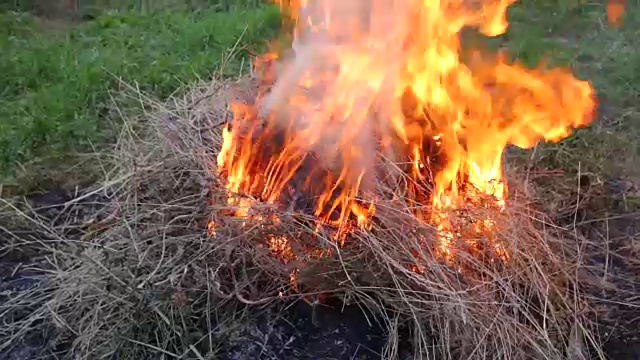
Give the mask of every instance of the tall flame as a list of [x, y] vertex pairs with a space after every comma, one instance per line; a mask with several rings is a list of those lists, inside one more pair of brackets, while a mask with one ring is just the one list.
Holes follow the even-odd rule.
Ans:
[[[268, 74], [273, 83], [259, 96], [254, 105], [235, 104], [233, 125], [225, 130], [218, 165], [233, 192], [247, 192], [274, 204], [289, 192], [293, 181], [306, 193], [319, 195], [314, 204], [314, 212], [322, 221], [342, 225], [354, 218], [364, 227], [375, 209], [373, 193], [376, 182], [376, 169], [381, 151], [414, 164], [414, 169], [407, 173], [417, 182], [424, 182], [425, 168], [433, 173], [430, 210], [416, 210], [418, 217], [434, 224], [440, 231], [442, 253], [450, 254], [450, 243], [456, 234], [449, 212], [470, 205], [504, 209], [507, 190], [503, 180], [502, 153], [509, 144], [528, 149], [541, 140], [558, 141], [570, 135], [573, 128], [587, 125], [593, 118], [594, 103], [593, 90], [589, 83], [575, 79], [567, 69], [528, 68], [510, 60], [504, 53], [492, 54], [470, 48], [460, 40], [464, 29], [474, 29], [487, 36], [498, 36], [507, 30], [507, 9], [516, 0], [276, 0], [295, 22], [292, 52], [269, 56], [277, 61]], [[435, 144], [440, 164], [432, 165], [434, 151], [426, 147]], [[493, 226], [488, 222], [480, 227], [486, 232]]]

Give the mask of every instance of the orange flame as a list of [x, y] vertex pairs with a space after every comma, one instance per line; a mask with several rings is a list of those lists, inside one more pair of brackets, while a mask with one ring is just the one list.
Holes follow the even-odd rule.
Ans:
[[[366, 229], [375, 211], [375, 192], [381, 150], [408, 160], [410, 168], [405, 172], [414, 182], [425, 183], [431, 178], [433, 188], [427, 195], [414, 189], [408, 192], [415, 204], [429, 198], [431, 210], [416, 210], [416, 216], [435, 225], [439, 232], [440, 252], [446, 259], [453, 256], [455, 242], [468, 231], [484, 234], [494, 231], [495, 223], [487, 218], [463, 232], [455, 218], [457, 212], [467, 206], [502, 209], [506, 206], [507, 189], [503, 179], [502, 154], [509, 144], [528, 149], [541, 140], [558, 141], [570, 135], [573, 128], [587, 125], [592, 121], [595, 104], [593, 90], [588, 82], [578, 80], [566, 69], [527, 68], [508, 59], [504, 53], [490, 54], [463, 46], [460, 33], [466, 28], [474, 28], [487, 36], [501, 35], [507, 28], [506, 10], [515, 0], [275, 0], [296, 22], [291, 54], [267, 55], [273, 64], [264, 75], [267, 83], [253, 105], [233, 104], [233, 125], [224, 129], [222, 147], [217, 160], [219, 170], [226, 177], [230, 192], [248, 193], [274, 204], [289, 201], [296, 192], [315, 196], [314, 213], [323, 222], [342, 227], [351, 222]], [[503, 258], [509, 257], [497, 243], [494, 250]]]
[[625, 8], [625, 4], [626, 0], [608, 0], [607, 5], [607, 15], [609, 23], [614, 26], [618, 27], [622, 25], [622, 19], [624, 14]]

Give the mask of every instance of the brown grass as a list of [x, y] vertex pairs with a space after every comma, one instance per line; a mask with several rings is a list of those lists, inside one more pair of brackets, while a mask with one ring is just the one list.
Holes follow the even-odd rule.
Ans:
[[[33, 217], [31, 210], [7, 204], [15, 218], [37, 229], [36, 240], [26, 241], [17, 235], [12, 247], [37, 246], [45, 259], [37, 266], [48, 273], [48, 282], [6, 302], [1, 311], [14, 320], [3, 332], [0, 350], [14, 346], [16, 340], [45, 323], [58, 344], [66, 344], [66, 354], [77, 359], [117, 358], [140, 359], [151, 354], [196, 358], [215, 357], [252, 308], [303, 298], [313, 303], [319, 294], [331, 293], [347, 302], [370, 308], [387, 328], [390, 336], [382, 357], [392, 359], [398, 357], [398, 327], [409, 325], [416, 358], [443, 359], [552, 359], [602, 357], [597, 333], [589, 317], [592, 313], [581, 284], [587, 267], [583, 250], [589, 243], [573, 229], [556, 226], [533, 206], [534, 189], [518, 177], [519, 170], [510, 171], [512, 197], [507, 212], [488, 214], [498, 222], [496, 236], [512, 256], [507, 263], [491, 262], [461, 248], [458, 257], [460, 272], [426, 249], [436, 241], [435, 228], [414, 218], [407, 204], [399, 200], [380, 200], [373, 230], [354, 232], [343, 249], [316, 234], [305, 215], [285, 213], [265, 205], [257, 212], [277, 215], [282, 221], [256, 220], [247, 221], [229, 216], [226, 191], [213, 166], [230, 97], [241, 100], [252, 93], [251, 79], [239, 83], [215, 82], [196, 88], [183, 99], [173, 99], [170, 104], [153, 104], [156, 111], [144, 115], [144, 121], [129, 120], [113, 153], [105, 157], [103, 184], [67, 204], [63, 212], [66, 225], [80, 223], [78, 234], [71, 234], [62, 226]], [[298, 258], [285, 264], [266, 247], [266, 238], [286, 235]], [[97, 196], [106, 200], [90, 219], [74, 220], [68, 215]], [[332, 249], [332, 256], [311, 256], [309, 249]], [[208, 235], [207, 224], [212, 219], [216, 225], [216, 236]], [[292, 288], [290, 273], [298, 270], [297, 288]], [[419, 263], [422, 274], [409, 269]]]

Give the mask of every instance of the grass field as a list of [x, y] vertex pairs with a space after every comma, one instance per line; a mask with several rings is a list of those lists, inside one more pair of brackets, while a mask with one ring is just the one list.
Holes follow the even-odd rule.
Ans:
[[[10, 348], [17, 338], [27, 338], [34, 326], [51, 335], [54, 350], [63, 353], [71, 348], [77, 358], [177, 358], [210, 359], [221, 353], [223, 345], [237, 337], [237, 329], [255, 320], [246, 306], [264, 303], [247, 299], [247, 294], [261, 293], [250, 283], [239, 287], [234, 276], [258, 277], [260, 266], [241, 266], [236, 275], [234, 265], [259, 252], [247, 234], [229, 225], [229, 236], [217, 243], [203, 234], [202, 188], [199, 166], [187, 152], [159, 150], [161, 140], [144, 132], [157, 124], [156, 113], [176, 117], [193, 115], [190, 100], [180, 101], [182, 94], [203, 95], [192, 87], [217, 77], [214, 85], [247, 72], [251, 55], [262, 50], [266, 41], [276, 36], [280, 22], [278, 9], [248, 1], [178, 1], [155, 2], [125, 1], [90, 2], [71, 16], [40, 17], [6, 10], [0, 14], [0, 189], [0, 219], [16, 220], [6, 230], [0, 222], [0, 255], [0, 276], [5, 262], [15, 270], [45, 273], [52, 281], [35, 289], [7, 291], [7, 305], [0, 302], [0, 311], [14, 322], [0, 331], [0, 349]], [[600, 100], [599, 115], [594, 124], [557, 144], [539, 144], [535, 149], [510, 153], [510, 165], [531, 177], [539, 210], [561, 225], [551, 227], [563, 236], [574, 235], [588, 227], [592, 238], [567, 239], [581, 259], [590, 251], [607, 251], [604, 275], [599, 273], [598, 286], [610, 286], [619, 273], [606, 273], [610, 258], [640, 272], [637, 225], [640, 200], [640, 104], [640, 2], [629, 0], [622, 27], [609, 26], [605, 6], [597, 1], [532, 0], [520, 2], [509, 10], [510, 30], [502, 37], [488, 40], [489, 47], [506, 47], [512, 55], [531, 67], [545, 60], [552, 65], [570, 66], [581, 78], [591, 81]], [[12, 196], [50, 188], [74, 189], [75, 184], [92, 191], [77, 202], [69, 200], [55, 216], [42, 215]], [[535, 266], [514, 267], [513, 277], [521, 276], [547, 292], [558, 284], [548, 282], [546, 266], [565, 255], [525, 235]], [[482, 342], [491, 337], [484, 324], [473, 323], [476, 315], [487, 317], [481, 304], [450, 312], [463, 326], [449, 332]], [[523, 340], [510, 331], [506, 322], [486, 349], [467, 349], [477, 358], [502, 343], [513, 346]], [[334, 273], [373, 271], [358, 262], [366, 257], [343, 252], [353, 262], [341, 259]], [[637, 309], [637, 291], [619, 290], [614, 302]], [[395, 243], [363, 238], [365, 244], [401, 254], [403, 239]], [[431, 298], [416, 298], [416, 304], [401, 315], [412, 319], [422, 315], [411, 314]], [[33, 3], [13, 4], [0, 2], [7, 9], [33, 10]], [[394, 304], [403, 303], [392, 290], [377, 289]], [[341, 290], [348, 288], [354, 280], [335, 280]], [[395, 260], [383, 255], [376, 261], [389, 265]], [[637, 280], [625, 278], [623, 283], [638, 289]], [[192, 138], [203, 136], [189, 123]], [[554, 327], [554, 317], [545, 318], [545, 326]], [[575, 215], [586, 208], [589, 213], [584, 219]], [[562, 313], [564, 304], [559, 301], [553, 310]], [[434, 315], [451, 310], [449, 302]], [[220, 279], [233, 276], [233, 287]], [[381, 279], [389, 274], [379, 270]]]
[[[118, 92], [126, 83], [162, 100], [182, 86], [207, 77], [222, 68], [235, 77], [248, 67], [248, 56], [263, 47], [266, 39], [273, 37], [279, 24], [279, 15], [273, 7], [254, 9], [239, 7], [232, 12], [221, 12], [216, 9], [205, 8], [195, 11], [164, 9], [113, 12], [105, 11], [94, 20], [80, 23], [65, 23], [60, 20], [43, 20], [24, 14], [7, 12], [0, 15], [0, 46], [4, 49], [0, 55], [0, 173], [5, 184], [15, 183], [17, 175], [29, 176], [25, 171], [60, 165], [65, 161], [78, 161], [77, 153], [86, 152], [112, 141], [116, 124], [115, 106], [124, 109], [136, 106], [137, 101], [118, 98]], [[34, 185], [40, 185], [41, 179], [35, 179]]]
[[513, 53], [531, 66], [545, 58], [552, 64], [570, 65], [579, 76], [592, 82], [596, 90], [601, 105], [599, 109], [600, 120], [587, 130], [579, 131], [577, 136], [564, 142], [562, 148], [552, 147], [543, 155], [553, 162], [551, 166], [575, 168], [580, 161], [582, 170], [608, 176], [618, 176], [624, 173], [635, 172], [633, 163], [638, 155], [637, 131], [640, 127], [637, 100], [640, 89], [638, 74], [640, 54], [636, 49], [638, 44], [638, 26], [640, 22], [637, 2], [629, 1], [624, 24], [620, 29], [608, 25], [604, 6], [600, 4], [589, 4], [572, 7], [558, 5], [554, 3], [538, 4], [534, 1], [513, 10], [513, 22], [508, 39], [509, 46]]

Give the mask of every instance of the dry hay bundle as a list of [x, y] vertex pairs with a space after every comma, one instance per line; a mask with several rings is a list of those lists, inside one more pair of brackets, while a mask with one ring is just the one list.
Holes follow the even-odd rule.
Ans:
[[[496, 222], [495, 236], [510, 255], [507, 261], [484, 258], [472, 249], [459, 248], [454, 266], [427, 250], [437, 240], [434, 227], [414, 217], [400, 198], [378, 201], [375, 221], [371, 230], [354, 230], [342, 248], [313, 226], [313, 219], [303, 214], [291, 214], [257, 201], [251, 216], [243, 218], [234, 215], [234, 206], [228, 204], [224, 180], [216, 177], [215, 156], [220, 147], [222, 126], [228, 119], [227, 106], [231, 98], [242, 100], [253, 90], [251, 80], [237, 83], [215, 82], [194, 90], [188, 96], [161, 107], [140, 125], [127, 124], [117, 150], [118, 167], [103, 186], [112, 193], [108, 213], [81, 241], [68, 241], [51, 256], [54, 266], [51, 296], [41, 311], [53, 319], [62, 340], [71, 339], [74, 356], [93, 359], [108, 356], [137, 359], [154, 352], [172, 356], [215, 356], [219, 345], [233, 335], [233, 325], [247, 311], [245, 306], [275, 304], [302, 298], [314, 304], [328, 295], [372, 309], [390, 332], [383, 358], [395, 358], [398, 353], [398, 328], [410, 328], [415, 358], [442, 358], [575, 359], [597, 342], [591, 335], [587, 304], [582, 300], [576, 275], [580, 267], [579, 240], [546, 223], [543, 216], [528, 208], [525, 200], [512, 199], [506, 212], [493, 216]], [[476, 210], [468, 209], [466, 217], [480, 217]]]

